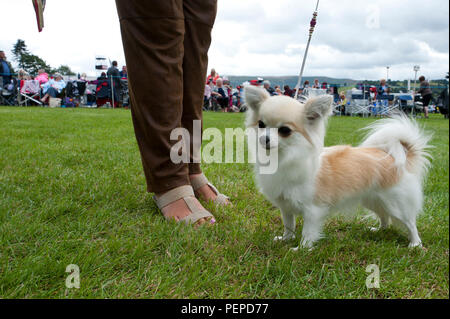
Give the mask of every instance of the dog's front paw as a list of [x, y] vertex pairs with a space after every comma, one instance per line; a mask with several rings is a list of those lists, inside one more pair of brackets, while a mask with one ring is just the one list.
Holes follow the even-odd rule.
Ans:
[[302, 239], [300, 243], [300, 245], [303, 249], [304, 248], [311, 250], [313, 249], [314, 241], [306, 239]]
[[275, 236], [273, 240], [276, 242], [279, 241], [283, 241], [283, 236]]
[[415, 248], [422, 248], [423, 246], [422, 247], [422, 242], [420, 241], [416, 242], [410, 242], [408, 246], [408, 248], [412, 249]]
[[288, 250], [291, 252], [296, 252], [300, 249], [305, 249], [309, 251], [313, 251], [314, 247], [313, 246], [308, 248], [309, 247], [298, 246], [297, 247], [293, 247]]
[[290, 240], [295, 239], [295, 235], [293, 234], [285, 234], [282, 236], [276, 236], [274, 237], [274, 241], [286, 241]]

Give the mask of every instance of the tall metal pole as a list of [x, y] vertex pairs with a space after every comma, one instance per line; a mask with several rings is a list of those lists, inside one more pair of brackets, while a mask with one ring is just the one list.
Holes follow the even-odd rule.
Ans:
[[415, 100], [416, 86], [417, 73], [420, 69], [420, 67], [419, 65], [415, 65], [413, 69], [414, 69], [415, 73], [414, 85], [413, 98], [413, 105], [411, 114], [412, 118], [414, 116]]
[[305, 64], [312, 36], [313, 33], [316, 25], [318, 12], [319, 0], [317, 0], [317, 2], [315, 10], [313, 14], [313, 17], [310, 23], [309, 36], [306, 47], [303, 59], [300, 73], [299, 78], [297, 84], [295, 88], [295, 94], [294, 99], [297, 99], [299, 89], [302, 81]]
[[114, 91], [114, 79], [112, 74], [111, 77], [111, 88], [112, 92], [111, 90], [112, 94], [112, 106], [114, 110], [115, 107]]

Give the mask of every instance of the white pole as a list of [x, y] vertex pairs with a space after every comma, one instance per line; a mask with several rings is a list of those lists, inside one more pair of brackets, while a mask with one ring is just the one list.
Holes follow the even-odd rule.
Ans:
[[413, 103], [411, 115], [412, 117], [414, 116], [415, 100], [416, 85], [417, 71], [416, 69], [415, 72], [414, 86], [413, 95]]
[[114, 82], [113, 75], [111, 75], [111, 80], [112, 96], [112, 105], [113, 109], [115, 108], [114, 93]]
[[302, 63], [301, 69], [298, 81], [295, 87], [296, 92], [295, 93], [294, 99], [297, 99], [299, 89], [302, 81], [303, 73], [305, 65], [306, 58], [308, 53], [310, 41], [311, 41], [311, 37], [309, 37], [306, 48], [304, 56]]
[[299, 89], [302, 81], [303, 73], [307, 56], [309, 49], [309, 47], [314, 30], [316, 22], [317, 12], [319, 4], [319, 0], [317, 0], [316, 8], [314, 13], [313, 14], [313, 18], [311, 21], [308, 41], [306, 46], [305, 53], [303, 59], [300, 73], [299, 78], [297, 84], [295, 88], [295, 94], [294, 99], [297, 99]]
[[[115, 105], [114, 101], [115, 103], [114, 98], [114, 82], [113, 75], [111, 75], [111, 85], [112, 101], [112, 105], [113, 109], [115, 108], [114, 105]], [[110, 59], [108, 59], [110, 63], [111, 66], [113, 66]]]

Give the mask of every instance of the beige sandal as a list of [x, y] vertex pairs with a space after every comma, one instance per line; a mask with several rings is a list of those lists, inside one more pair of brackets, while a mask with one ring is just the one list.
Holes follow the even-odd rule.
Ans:
[[215, 186], [210, 183], [204, 174], [202, 174], [190, 179], [190, 181], [193, 189], [196, 191], [205, 185], [208, 185], [211, 189], [217, 196], [213, 202], [214, 204], [219, 205], [225, 206], [227, 205], [231, 205], [231, 202], [229, 201], [229, 197], [225, 195], [220, 193]]
[[[182, 198], [192, 213], [178, 221], [183, 222], [187, 224], [195, 224], [203, 218], [210, 218], [209, 221], [213, 225], [216, 221], [211, 213], [206, 210], [199, 209], [196, 204], [194, 192], [191, 186], [185, 185], [186, 186], [181, 186], [171, 190], [166, 193], [158, 198], [155, 196], [153, 197], [159, 209], [161, 210], [168, 205]], [[168, 220], [174, 217], [164, 217]]]

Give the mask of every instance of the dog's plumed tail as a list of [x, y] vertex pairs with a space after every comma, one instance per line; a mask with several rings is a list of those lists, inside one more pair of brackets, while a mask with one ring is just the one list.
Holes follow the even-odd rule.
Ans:
[[428, 134], [419, 126], [415, 120], [409, 119], [406, 115], [398, 114], [392, 117], [376, 121], [366, 128], [369, 132], [360, 147], [367, 147], [381, 149], [393, 157], [395, 161], [395, 165], [400, 169], [405, 169], [410, 172], [419, 176], [423, 180], [430, 165], [430, 155], [427, 150], [432, 147], [428, 144], [432, 136]]

